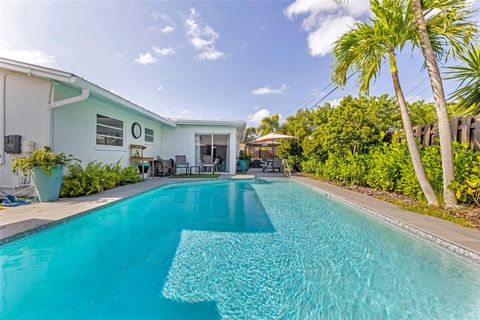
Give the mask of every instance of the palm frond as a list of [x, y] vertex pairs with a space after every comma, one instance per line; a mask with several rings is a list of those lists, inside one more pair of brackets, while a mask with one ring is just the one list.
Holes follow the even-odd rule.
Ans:
[[456, 90], [450, 95], [449, 99], [457, 102], [457, 111], [463, 114], [476, 114], [480, 113], [480, 43], [475, 46], [472, 46], [467, 50], [458, 54], [458, 59], [463, 62], [463, 65], [458, 66], [448, 67], [449, 71], [447, 73], [447, 79], [456, 80], [459, 84]]

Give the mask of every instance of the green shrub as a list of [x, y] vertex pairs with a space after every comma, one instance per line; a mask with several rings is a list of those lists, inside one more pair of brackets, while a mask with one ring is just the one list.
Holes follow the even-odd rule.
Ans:
[[302, 172], [318, 175], [320, 175], [321, 171], [321, 166], [322, 164], [320, 160], [316, 157], [311, 157], [301, 162], [302, 170]]
[[104, 191], [122, 185], [139, 182], [140, 178], [138, 174], [138, 170], [134, 167], [130, 167], [122, 168], [118, 162], [115, 164], [107, 164], [96, 161], [92, 161], [87, 164], [85, 168], [78, 164], [75, 164], [68, 167], [69, 173], [68, 175], [64, 177], [60, 197], [74, 197], [91, 194]]
[[132, 166], [128, 166], [124, 168], [123, 168], [121, 172], [120, 173], [119, 185], [123, 185], [136, 183], [141, 181], [137, 168]]
[[455, 180], [449, 186], [450, 189], [454, 191], [456, 196], [459, 201], [474, 204], [480, 207], [480, 151], [474, 151], [467, 145], [454, 144]]
[[422, 161], [427, 177], [430, 182], [432, 187], [438, 196], [441, 198], [443, 197], [443, 176], [441, 160], [441, 153], [439, 145], [435, 145], [427, 147], [421, 149], [421, 153]]
[[368, 159], [368, 167], [369, 169], [366, 178], [366, 184], [372, 188], [380, 190], [393, 191], [397, 190], [398, 184], [401, 177], [401, 171], [402, 165], [409, 161], [408, 151], [405, 146], [397, 142], [393, 142], [389, 144], [386, 143], [381, 146], [370, 151]]
[[337, 179], [344, 184], [349, 185], [358, 185], [365, 186], [368, 173], [368, 160], [369, 156], [367, 155], [356, 153], [349, 153], [343, 160], [338, 162], [338, 174]]
[[30, 155], [25, 157], [21, 157], [17, 158], [12, 161], [12, 171], [17, 174], [19, 170], [25, 175], [29, 174], [31, 170], [35, 167], [40, 167], [47, 175], [51, 175], [51, 167], [64, 166], [72, 162], [77, 161], [72, 155], [68, 155], [68, 156], [63, 153], [56, 153], [49, 147], [44, 147], [43, 149], [39, 149], [35, 151]]

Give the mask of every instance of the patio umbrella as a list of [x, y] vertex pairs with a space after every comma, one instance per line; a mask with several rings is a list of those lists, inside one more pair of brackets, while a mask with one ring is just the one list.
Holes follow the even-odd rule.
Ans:
[[278, 140], [289, 139], [295, 138], [293, 136], [276, 133], [273, 132], [266, 135], [260, 137], [251, 142], [256, 143], [267, 143], [272, 145], [273, 157], [275, 157], [275, 152], [274, 154], [275, 148], [275, 144], [278, 143]]

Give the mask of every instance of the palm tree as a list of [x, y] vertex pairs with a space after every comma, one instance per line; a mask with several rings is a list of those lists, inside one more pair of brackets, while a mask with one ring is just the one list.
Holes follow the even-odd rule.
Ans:
[[462, 114], [476, 114], [480, 113], [480, 43], [475, 46], [473, 46], [465, 52], [458, 55], [459, 60], [463, 61], [463, 65], [459, 66], [449, 67], [448, 79], [456, 80], [460, 82], [458, 87], [449, 98], [458, 101], [457, 108]]
[[438, 124], [442, 162], [444, 199], [446, 207], [455, 207], [457, 203], [456, 198], [453, 192], [448, 186], [454, 178], [453, 161], [452, 140], [449, 120], [441, 74], [437, 62], [437, 58], [442, 58], [446, 52], [447, 56], [449, 52], [442, 49], [443, 45], [449, 44], [453, 47], [454, 52], [460, 50], [462, 46], [468, 43], [475, 33], [475, 23], [467, 21], [472, 12], [467, 9], [469, 5], [466, 0], [422, 0], [412, 0], [412, 7], [416, 28], [418, 32], [418, 38], [413, 41], [420, 45], [428, 72], [435, 102]]
[[256, 139], [257, 137], [257, 129], [253, 127], [248, 127], [250, 128], [246, 128], [244, 138], [244, 143], [248, 143]]
[[280, 119], [279, 114], [275, 114], [273, 115], [268, 117], [264, 117], [261, 122], [257, 129], [257, 131], [258, 135], [262, 136], [272, 132], [276, 132], [280, 129], [280, 125], [279, 121]]
[[402, 49], [407, 42], [412, 39], [414, 27], [412, 16], [412, 11], [406, 0], [384, 0], [381, 5], [378, 0], [371, 0], [372, 15], [369, 23], [357, 23], [354, 28], [347, 32], [336, 42], [333, 50], [334, 64], [332, 75], [332, 80], [344, 86], [347, 81], [347, 74], [350, 69], [357, 73], [360, 92], [368, 94], [371, 80], [376, 78], [380, 72], [383, 62], [388, 58], [393, 85], [400, 111], [411, 160], [419, 183], [429, 205], [439, 206], [438, 199], [425, 173], [418, 148], [413, 133], [412, 127], [398, 73], [396, 59], [396, 52]]

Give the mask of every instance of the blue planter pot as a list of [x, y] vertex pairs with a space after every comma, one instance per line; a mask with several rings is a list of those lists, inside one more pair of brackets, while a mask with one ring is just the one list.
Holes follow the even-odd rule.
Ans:
[[247, 160], [239, 160], [239, 165], [240, 169], [242, 172], [246, 172], [247, 170]]
[[34, 167], [32, 170], [32, 175], [35, 186], [38, 196], [40, 202], [45, 202], [58, 200], [63, 179], [63, 166], [51, 167], [51, 175], [47, 175], [40, 167]]

